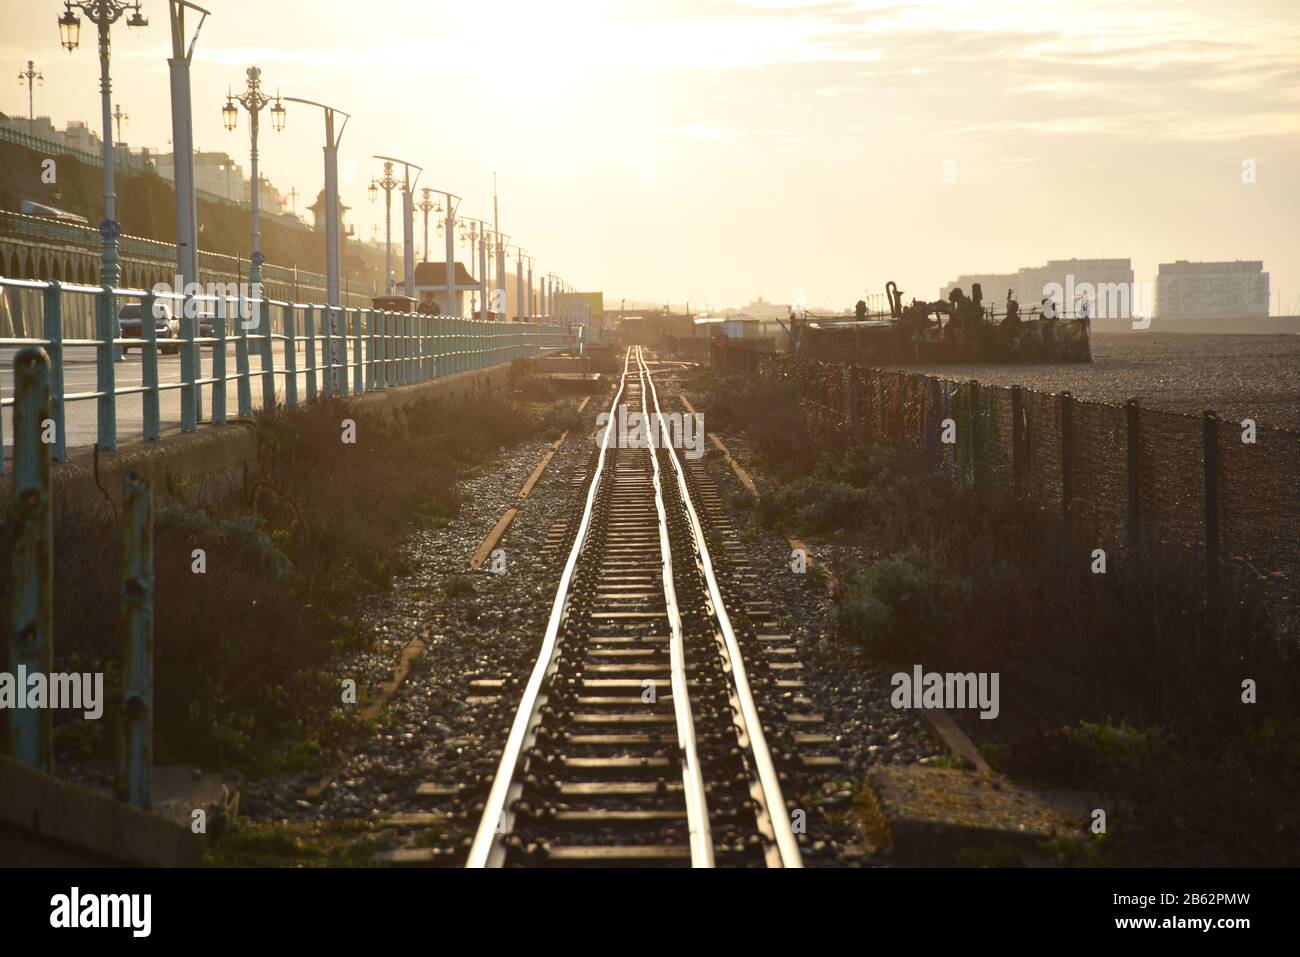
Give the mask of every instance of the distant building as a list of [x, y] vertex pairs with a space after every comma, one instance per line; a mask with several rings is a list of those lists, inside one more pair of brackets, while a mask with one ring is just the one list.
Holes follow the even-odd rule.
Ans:
[[1263, 261], [1195, 262], [1181, 261], [1159, 264], [1156, 295], [1156, 316], [1161, 319], [1262, 317], [1268, 315], [1269, 291], [1269, 274], [1263, 271]]
[[603, 298], [603, 292], [598, 291], [594, 292], [579, 292], [575, 293], [579, 309], [579, 321], [584, 325], [596, 330], [602, 330], [605, 325], [605, 314]]
[[940, 288], [940, 298], [946, 300], [952, 289], [959, 287], [970, 296], [973, 283], [980, 282], [985, 307], [1001, 312], [1005, 305], [1009, 289], [1023, 311], [1035, 307], [1047, 296], [1060, 290], [1058, 301], [1066, 315], [1075, 315], [1085, 291], [1091, 289], [1092, 316], [1096, 318], [1129, 319], [1139, 311], [1131, 259], [1076, 259], [1052, 260], [1041, 266], [1023, 267], [1013, 274], [965, 274]]
[[[244, 202], [246, 198], [245, 180], [242, 167], [224, 151], [199, 151], [194, 152], [194, 173], [196, 190], [217, 196], [234, 203]], [[160, 176], [174, 183], [175, 179], [174, 153], [158, 153], [152, 158]]]
[[735, 312], [743, 313], [746, 317], [763, 320], [788, 319], [791, 307], [787, 304], [779, 304], [766, 302], [761, 295], [757, 299], [737, 310], [727, 310], [728, 313]]

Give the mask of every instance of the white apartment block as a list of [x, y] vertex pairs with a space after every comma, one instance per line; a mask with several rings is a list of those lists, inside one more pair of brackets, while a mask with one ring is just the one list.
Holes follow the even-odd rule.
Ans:
[[1268, 315], [1269, 294], [1269, 274], [1263, 271], [1263, 261], [1193, 262], [1181, 261], [1159, 264], [1156, 295], [1156, 316], [1161, 319], [1262, 317]]

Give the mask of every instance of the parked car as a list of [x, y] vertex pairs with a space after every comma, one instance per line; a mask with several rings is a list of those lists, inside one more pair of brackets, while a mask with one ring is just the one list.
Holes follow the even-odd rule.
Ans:
[[[173, 317], [167, 303], [155, 300], [153, 308], [156, 336], [159, 341], [159, 353], [164, 354], [175, 354], [180, 352], [180, 334], [179, 321]], [[141, 306], [138, 302], [122, 306], [119, 312], [120, 337], [138, 339], [142, 337]], [[123, 346], [123, 355], [128, 351], [129, 347]], [[170, 344], [164, 344], [162, 340], [170, 340]]]

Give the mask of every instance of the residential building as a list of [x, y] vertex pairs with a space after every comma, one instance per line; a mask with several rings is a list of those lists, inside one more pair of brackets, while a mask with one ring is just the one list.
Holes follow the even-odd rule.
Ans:
[[1156, 318], [1164, 319], [1262, 317], [1268, 315], [1269, 295], [1269, 274], [1263, 271], [1263, 261], [1197, 262], [1181, 261], [1159, 264], [1156, 294]]

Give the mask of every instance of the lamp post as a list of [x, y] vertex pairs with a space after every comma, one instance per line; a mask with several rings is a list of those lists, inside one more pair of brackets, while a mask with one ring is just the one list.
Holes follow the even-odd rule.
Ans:
[[[198, 282], [198, 239], [191, 104], [190, 65], [201, 27], [209, 14], [205, 9], [185, 0], [168, 0], [172, 46], [172, 55], [168, 60], [170, 79], [173, 138], [173, 163], [177, 220], [177, 265], [184, 287]], [[185, 18], [187, 10], [193, 10], [201, 15], [192, 35], [188, 40]]]
[[507, 318], [506, 293], [506, 247], [510, 237], [496, 231], [495, 236], [496, 270], [496, 291], [498, 308], [496, 312], [500, 320]]
[[[401, 185], [403, 208], [404, 273], [404, 295], [414, 298], [414, 248], [413, 217], [414, 207], [413, 196], [415, 187], [423, 167], [397, 158], [377, 155], [373, 158], [385, 161], [384, 178], [378, 185], [372, 178], [371, 191], [372, 202], [375, 197], [376, 185], [384, 186], [387, 195], [388, 243], [387, 256], [389, 271], [391, 277], [391, 189]], [[392, 177], [392, 164], [401, 164], [403, 168], [403, 177], [400, 183]], [[393, 292], [390, 278], [389, 293]], [[416, 172], [413, 180], [411, 174], [412, 170]]]
[[462, 217], [462, 221], [470, 224], [468, 235], [472, 251], [477, 243], [479, 278], [479, 314], [485, 318], [487, 314], [488, 298], [488, 262], [487, 255], [489, 230], [488, 225], [485, 221], [469, 217]]
[[533, 257], [528, 256], [527, 285], [527, 292], [524, 316], [527, 321], [531, 321], [535, 312], [534, 301], [533, 267], [534, 261]]
[[34, 136], [34, 86], [43, 86], [43, 75], [34, 69], [34, 61], [28, 59], [26, 70], [18, 73], [17, 77], [19, 86], [27, 85], [29, 93], [29, 132]]
[[79, 45], [80, 19], [73, 10], [80, 10], [97, 28], [101, 79], [103, 185], [105, 206], [105, 219], [99, 226], [103, 242], [101, 260], [101, 284], [113, 288], [117, 286], [119, 274], [118, 239], [120, 227], [116, 220], [115, 165], [112, 129], [110, 62], [110, 29], [128, 9], [132, 11], [126, 22], [130, 28], [146, 27], [149, 21], [142, 15], [140, 0], [130, 3], [119, 0], [65, 0], [65, 13], [58, 19], [61, 43], [70, 53]]
[[121, 129], [121, 125], [124, 121], [129, 122], [129, 117], [126, 113], [122, 112], [119, 104], [116, 104], [112, 116], [116, 123], [117, 141], [122, 142]]
[[455, 258], [455, 248], [456, 228], [458, 220], [456, 215], [461, 197], [442, 190], [444, 198], [445, 217], [442, 227], [445, 237], [445, 276], [446, 316], [459, 316], [459, 304], [456, 289]]
[[526, 310], [523, 261], [525, 256], [525, 252], [522, 247], [515, 246], [517, 256], [516, 263], [517, 316], [516, 321], [524, 321]]
[[383, 189], [386, 199], [386, 278], [385, 291], [387, 295], [391, 295], [393, 290], [392, 269], [391, 226], [391, 191], [399, 185], [392, 173], [393, 163], [385, 162], [383, 176], [377, 181], [373, 176], [368, 189], [370, 202], [376, 201], [379, 190]]
[[[319, 102], [288, 96], [284, 100], [322, 108], [325, 121], [324, 176], [327, 265], [327, 303], [330, 307], [331, 355], [332, 378], [326, 380], [335, 395], [342, 394], [341, 387], [346, 381], [346, 369], [341, 367], [339, 351], [344, 322], [343, 313], [338, 310], [340, 303], [340, 286], [341, 230], [338, 185], [338, 147], [350, 115]], [[342, 116], [342, 121], [336, 132], [335, 125], [336, 116]]]
[[422, 211], [424, 228], [422, 261], [429, 262], [429, 212], [442, 212], [442, 204], [431, 199], [433, 191], [430, 187], [426, 187], [421, 190], [423, 199], [415, 206]]
[[260, 299], [261, 268], [265, 258], [260, 250], [260, 181], [258, 169], [258, 140], [260, 112], [269, 104], [273, 127], [277, 133], [284, 129], [286, 111], [281, 98], [278, 94], [273, 98], [262, 92], [260, 67], [252, 66], [246, 70], [246, 91], [238, 97], [229, 92], [226, 103], [222, 110], [224, 123], [227, 130], [232, 131], [236, 128], [238, 115], [237, 104], [243, 106], [250, 116], [251, 242], [250, 269], [249, 279], [256, 297]]

